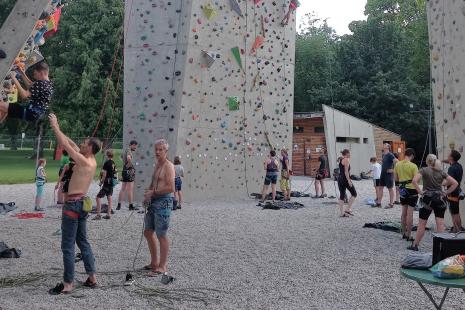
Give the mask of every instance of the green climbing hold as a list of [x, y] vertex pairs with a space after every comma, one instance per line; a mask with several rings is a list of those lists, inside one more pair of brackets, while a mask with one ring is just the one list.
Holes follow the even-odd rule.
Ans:
[[242, 71], [243, 69], [242, 62], [241, 60], [240, 51], [238, 47], [233, 47], [231, 50], [232, 53], [236, 61], [241, 69]]
[[239, 110], [239, 105], [240, 105], [239, 101], [239, 97], [235, 96], [231, 96], [233, 97], [228, 97], [228, 106], [230, 111], [235, 111]]

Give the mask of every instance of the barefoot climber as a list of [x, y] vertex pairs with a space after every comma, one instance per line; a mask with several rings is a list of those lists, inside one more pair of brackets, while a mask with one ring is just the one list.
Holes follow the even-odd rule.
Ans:
[[[151, 257], [151, 263], [143, 268], [151, 271], [148, 276], [155, 276], [159, 274], [167, 272], [167, 262], [169, 247], [169, 240], [166, 235], [169, 227], [170, 215], [173, 208], [173, 194], [175, 191], [175, 169], [173, 164], [167, 159], [167, 155], [169, 147], [168, 143], [163, 139], [155, 142], [155, 149], [156, 165], [151, 184], [144, 194], [145, 202], [149, 204], [145, 219], [145, 226], [144, 235], [147, 241]], [[154, 235], [155, 233], [160, 245], [160, 258], [158, 262], [156, 239]]]
[[60, 129], [57, 118], [54, 114], [50, 114], [49, 117], [51, 127], [55, 134], [59, 144], [63, 146], [75, 163], [69, 186], [67, 198], [63, 207], [62, 220], [62, 235], [61, 248], [63, 253], [64, 275], [64, 281], [48, 292], [54, 295], [70, 293], [73, 289], [75, 258], [75, 242], [81, 251], [85, 269], [88, 277], [83, 285], [87, 287], [93, 288], [97, 286], [95, 274], [95, 265], [94, 258], [91, 247], [87, 240], [86, 231], [86, 220], [88, 213], [85, 209], [89, 198], [85, 196], [90, 186], [96, 171], [97, 166], [95, 155], [100, 151], [101, 145], [100, 141], [96, 138], [85, 138], [79, 147], [64, 134]]

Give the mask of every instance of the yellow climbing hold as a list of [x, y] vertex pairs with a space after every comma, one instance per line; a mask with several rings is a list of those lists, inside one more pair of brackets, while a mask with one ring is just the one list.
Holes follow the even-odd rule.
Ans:
[[202, 7], [202, 9], [204, 13], [208, 20], [210, 20], [216, 15], [216, 11], [215, 10], [211, 5], [212, 4], [208, 4], [208, 5]]
[[432, 58], [434, 61], [438, 61], [440, 59], [440, 55], [439, 54], [435, 52], [435, 53], [432, 54]]

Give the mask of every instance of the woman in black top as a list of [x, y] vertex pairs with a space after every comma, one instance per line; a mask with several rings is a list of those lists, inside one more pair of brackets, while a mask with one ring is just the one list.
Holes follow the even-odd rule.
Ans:
[[[340, 194], [339, 200], [338, 205], [339, 203], [340, 215], [342, 217], [348, 217], [349, 215], [353, 215], [352, 210], [352, 206], [357, 196], [357, 193], [350, 177], [350, 152], [348, 149], [344, 149], [341, 153], [342, 153], [343, 157], [339, 164], [339, 171], [340, 171], [338, 179], [338, 186]], [[346, 210], [344, 212], [344, 200], [346, 191], [347, 189], [351, 193], [351, 197], [348, 201], [348, 205]]]

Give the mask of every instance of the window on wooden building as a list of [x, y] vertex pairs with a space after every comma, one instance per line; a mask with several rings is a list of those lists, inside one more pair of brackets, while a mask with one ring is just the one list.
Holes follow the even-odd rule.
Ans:
[[293, 133], [303, 133], [304, 131], [304, 127], [296, 126], [294, 126], [293, 129]]
[[320, 126], [316, 127], [314, 129], [315, 134], [316, 133], [324, 133], [324, 127]]
[[336, 142], [341, 143], [360, 143], [360, 138], [352, 137], [336, 137]]

